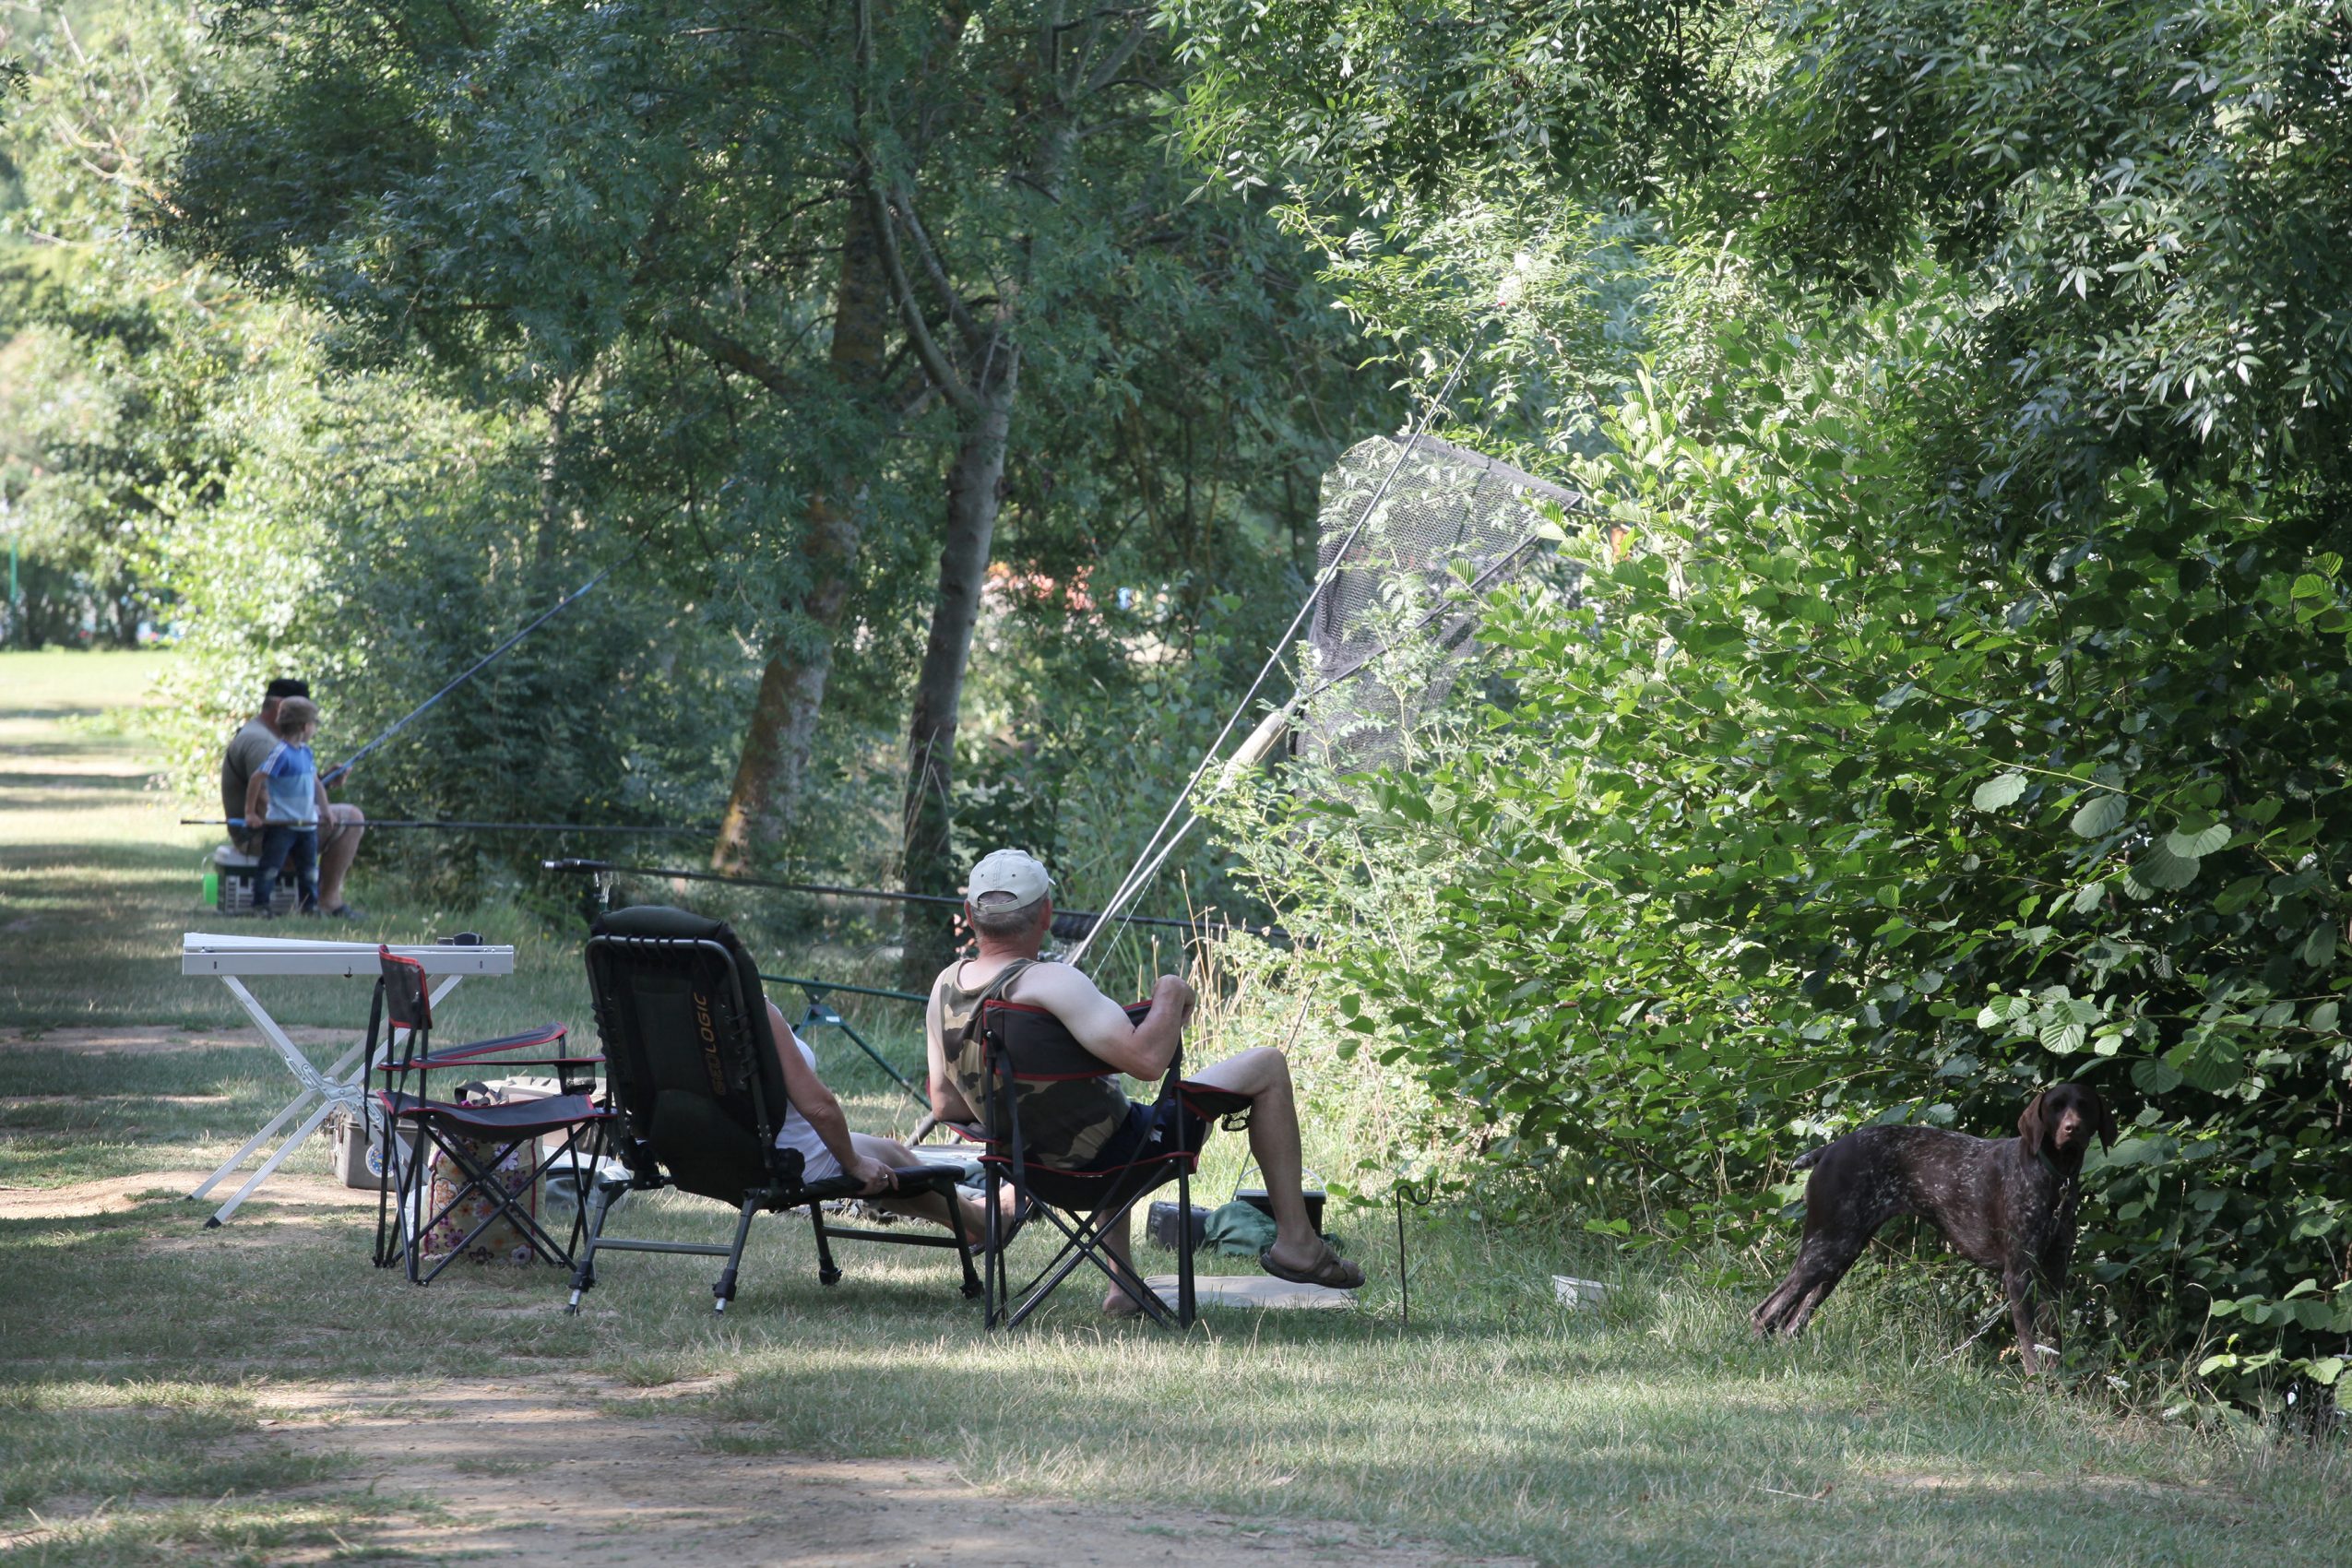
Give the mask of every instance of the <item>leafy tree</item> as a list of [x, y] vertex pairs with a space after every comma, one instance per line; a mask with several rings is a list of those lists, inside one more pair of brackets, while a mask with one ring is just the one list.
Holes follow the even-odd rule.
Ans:
[[[1247, 383], [1345, 409], [1356, 395], [1330, 348], [1339, 334], [1250, 202], [1194, 204], [1158, 148], [1153, 81], [1166, 50], [1141, 18], [1036, 4], [974, 15], [958, 6], [840, 5], [781, 22], [766, 10], [418, 5], [351, 18], [304, 7], [245, 6], [228, 17], [244, 67], [195, 103], [166, 232], [175, 242], [331, 308], [346, 365], [395, 365], [420, 345], [453, 393], [535, 412], [564, 483], [592, 489], [605, 520], [651, 542], [643, 561], [682, 588], [695, 587], [765, 659], [718, 852], [722, 864], [774, 849], [818, 740], [817, 714], [848, 678], [842, 722], [861, 726], [914, 692], [903, 870], [911, 886], [946, 885], [961, 677], [1005, 499], [1045, 555], [1128, 511], [1126, 472], [1180, 470], [1187, 487], [1223, 494], [1221, 529], [1253, 560], [1278, 547], [1265, 498], [1296, 491], [1313, 461], [1248, 437], [1201, 441], [1199, 410], [1251, 400], [1285, 426], [1301, 422]], [[1185, 378], [1154, 337], [1225, 342], [1219, 384], [1159, 397]], [[1153, 537], [1125, 530], [1131, 553], [1087, 570], [1165, 574]], [[898, 650], [918, 617], [935, 633], [921, 663]], [[1078, 432], [1093, 415], [1095, 436], [1049, 448], [1022, 431]], [[803, 850], [832, 853], [841, 835], [803, 822]], [[854, 641], [859, 667], [837, 672], [836, 649]], [[1207, 242], [1198, 267], [1177, 242]]]
[[23, 556], [25, 600], [7, 635], [19, 643], [76, 639], [92, 623], [100, 637], [128, 647], [145, 622], [167, 617], [157, 550], [173, 509], [220, 465], [223, 445], [205, 419], [204, 389], [267, 336], [267, 318], [217, 278], [171, 265], [127, 242], [136, 215], [151, 196], [177, 83], [196, 68], [188, 18], [169, 10], [84, 9], [11, 22], [21, 69], [7, 95], [5, 148], [16, 185], [0, 266], [0, 405], [6, 405], [0, 477], [12, 540]]

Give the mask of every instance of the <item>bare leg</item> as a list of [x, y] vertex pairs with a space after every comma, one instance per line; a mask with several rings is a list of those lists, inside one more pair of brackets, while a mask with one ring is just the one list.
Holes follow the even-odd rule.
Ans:
[[346, 901], [343, 891], [344, 879], [354, 859], [363, 833], [363, 813], [355, 805], [337, 803], [328, 806], [333, 825], [322, 824], [318, 873], [320, 911], [327, 912], [341, 908]]
[[[1132, 1268], [1130, 1221], [1134, 1213], [1132, 1206], [1116, 1225], [1106, 1229], [1103, 1238], [1103, 1250]], [[1121, 1317], [1133, 1317], [1140, 1314], [1144, 1308], [1121, 1289], [1114, 1288], [1106, 1294], [1102, 1308], [1106, 1314]]]
[[[920, 1218], [952, 1229], [946, 1197], [929, 1192], [902, 1197], [879, 1195], [863, 1200], [875, 1207]], [[859, 1153], [897, 1169], [924, 1164], [922, 1158], [901, 1143], [872, 1135], [853, 1133], [850, 1136]], [[986, 1206], [982, 1198], [959, 1196], [956, 1200], [963, 1212], [965, 1234], [976, 1241], [985, 1237]], [[1005, 1218], [1010, 1218], [1012, 1194], [1008, 1184], [1005, 1190]]]
[[1252, 1152], [1263, 1176], [1278, 1232], [1271, 1253], [1283, 1264], [1301, 1270], [1313, 1268], [1324, 1255], [1325, 1245], [1313, 1230], [1301, 1190], [1302, 1158], [1295, 1095], [1287, 1060], [1278, 1050], [1256, 1047], [1218, 1063], [1191, 1076], [1193, 1081], [1247, 1095], [1252, 1101], [1248, 1131]]

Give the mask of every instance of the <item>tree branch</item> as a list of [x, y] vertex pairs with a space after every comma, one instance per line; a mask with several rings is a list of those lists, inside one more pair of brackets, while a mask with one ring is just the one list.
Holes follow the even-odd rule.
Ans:
[[1113, 81], [1141, 46], [1151, 29], [1152, 18], [1146, 13], [1136, 16], [1123, 40], [1111, 50], [1085, 78], [1083, 89], [1087, 96], [1101, 91]]
[[978, 351], [984, 339], [966, 303], [954, 286], [913, 207], [910, 196], [901, 192], [891, 202], [892, 210], [904, 221], [915, 243], [928, 279], [942, 300], [949, 316], [970, 350]]
[[671, 334], [719, 364], [746, 376], [781, 398], [796, 398], [805, 391], [783, 367], [739, 341], [693, 320], [672, 325]]
[[893, 295], [910, 341], [936, 389], [962, 413], [977, 412], [980, 402], [973, 389], [965, 383], [931, 333], [914, 296], [897, 236], [897, 226], [891, 206], [882, 192], [880, 181], [870, 170], [864, 184]]

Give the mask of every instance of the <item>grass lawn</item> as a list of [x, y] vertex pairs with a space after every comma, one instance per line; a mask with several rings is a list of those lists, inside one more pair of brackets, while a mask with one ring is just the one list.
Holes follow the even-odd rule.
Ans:
[[[2343, 1446], [2120, 1415], [2095, 1390], [2030, 1383], [1908, 1277], [1925, 1265], [1862, 1266], [1802, 1344], [1758, 1346], [1744, 1332], [1751, 1288], [1613, 1261], [1574, 1234], [1484, 1227], [1443, 1212], [1411, 1217], [1412, 1323], [1399, 1324], [1393, 1219], [1373, 1211], [1336, 1221], [1373, 1279], [1354, 1313], [1214, 1313], [1187, 1338], [1099, 1321], [1077, 1289], [1018, 1334], [985, 1336], [935, 1253], [845, 1248], [843, 1285], [819, 1288], [805, 1227], [763, 1220], [734, 1308], [712, 1316], [704, 1259], [613, 1258], [582, 1317], [564, 1317], [553, 1272], [464, 1271], [423, 1291], [367, 1265], [374, 1211], [336, 1200], [315, 1149], [226, 1229], [206, 1231], [176, 1173], [208, 1170], [287, 1097], [290, 1080], [215, 984], [177, 974], [177, 935], [194, 927], [203, 832], [147, 790], [135, 706], [157, 655], [0, 655], [0, 1562], [314, 1562], [349, 1558], [545, 1561], [559, 1526], [517, 1510], [624, 1498], [564, 1562], [1073, 1562], [1082, 1556], [1424, 1562], [1511, 1557], [1546, 1563], [2352, 1563], [2352, 1483]], [[518, 946], [518, 975], [461, 988], [449, 1024], [483, 1034], [552, 1016], [587, 1026], [576, 936], [505, 911], [410, 908], [369, 886], [364, 849], [352, 891], [374, 913], [356, 935], [417, 936], [468, 925]], [[834, 1550], [778, 1500], [826, 1465], [827, 1517], [885, 1518], [929, 1460], [973, 1538], [920, 1531]], [[843, 1040], [816, 1039], [859, 1126], [903, 1125], [912, 1107]], [[367, 996], [356, 983], [282, 984], [268, 992], [284, 1022], [356, 1031]], [[472, 1404], [531, 1397], [573, 1422], [545, 1453], [470, 1417]], [[677, 1237], [719, 1235], [731, 1218], [714, 1206], [634, 1198], [630, 1224]], [[973, 1540], [1031, 1500], [1017, 1529], [1086, 1526], [1085, 1543], [993, 1557]], [[1610, 1279], [1606, 1306], [1576, 1313], [1552, 1300], [1553, 1272]], [[1345, 1170], [1358, 1122], [1324, 1117], [1310, 1157]], [[1219, 1140], [1203, 1183], [1219, 1197], [1239, 1173], [1238, 1140]], [[666, 1511], [625, 1484], [641, 1470], [694, 1504]], [[873, 1013], [885, 1050], [910, 1060], [907, 1030]], [[613, 1468], [571, 1479], [584, 1452]]]

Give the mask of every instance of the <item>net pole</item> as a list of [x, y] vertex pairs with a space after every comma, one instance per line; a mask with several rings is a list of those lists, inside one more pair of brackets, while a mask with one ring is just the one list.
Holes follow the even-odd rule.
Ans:
[[1163, 849], [1159, 843], [1180, 813], [1187, 811], [1191, 795], [1279, 661], [1328, 582], [1334, 577], [1439, 411], [1447, 403], [1478, 341], [1475, 334], [1460, 353], [1443, 386], [1400, 448], [1398, 454], [1329, 562], [1321, 568], [1294, 615], [1216, 738], [1211, 742], [1111, 898], [1104, 905], [1102, 920], [1069, 955], [1066, 961], [1075, 966], [1082, 963], [1096, 933], [1135, 895], [1176, 845], [1173, 839]]

